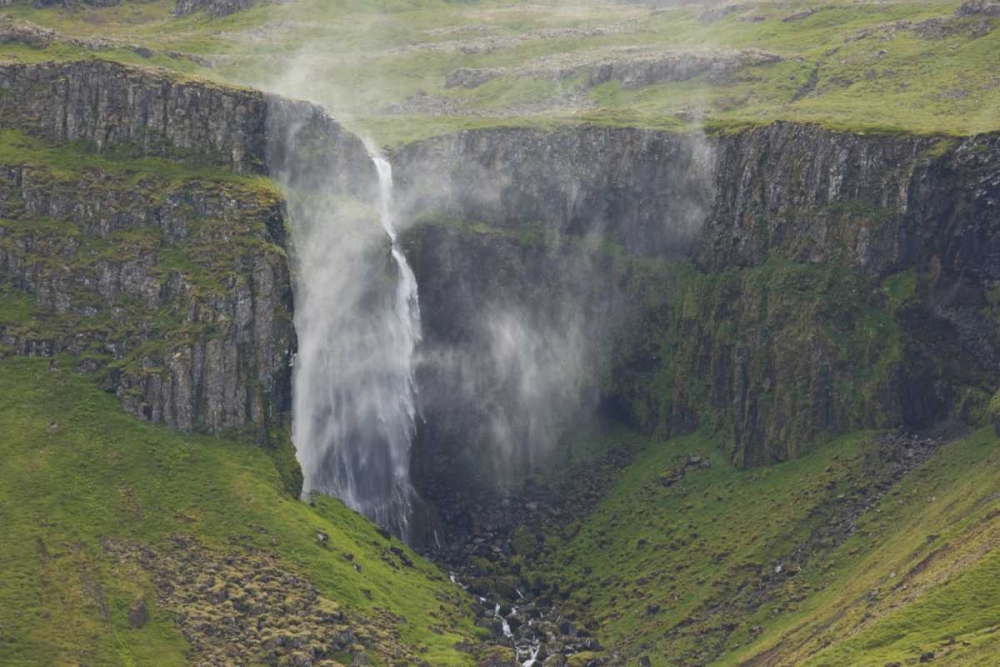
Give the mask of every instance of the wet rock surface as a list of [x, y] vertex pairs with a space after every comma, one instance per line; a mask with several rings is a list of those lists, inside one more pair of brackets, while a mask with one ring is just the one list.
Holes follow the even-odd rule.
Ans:
[[470, 131], [407, 145], [397, 152], [394, 160], [400, 200], [407, 203], [411, 217], [441, 212], [509, 228], [537, 220], [558, 234], [600, 233], [638, 255], [679, 254], [689, 250], [698, 239], [712, 200], [713, 155], [699, 134], [687, 136], [645, 130], [596, 128], [550, 132], [526, 129]]
[[[698, 138], [630, 129], [586, 128], [548, 132], [516, 129], [471, 131], [409, 145], [396, 152], [398, 178], [414, 217], [443, 214], [486, 224], [512, 235], [462, 235], [428, 227], [426, 241], [414, 245], [411, 260], [422, 288], [428, 345], [474, 339], [461, 322], [474, 321], [499, 284], [514, 294], [538, 284], [557, 286], [562, 259], [517, 235], [524, 221], [541, 220], [548, 238], [579, 239], [596, 232], [638, 256], [689, 257], [703, 276], [729, 284], [723, 295], [692, 297], [693, 312], [676, 323], [670, 303], [611, 321], [620, 330], [655, 331], [676, 324], [691, 348], [678, 357], [689, 363], [687, 378], [705, 378], [707, 383], [680, 384], [645, 401], [640, 388], [661, 364], [641, 334], [622, 343], [615, 392], [602, 394], [641, 424], [668, 423], [671, 432], [689, 432], [706, 410], [733, 410], [734, 461], [741, 466], [763, 465], [796, 456], [796, 445], [820, 432], [875, 427], [925, 428], [946, 415], [967, 387], [994, 387], [982, 369], [995, 367], [1000, 349], [987, 292], [1000, 276], [1000, 230], [992, 213], [1000, 200], [1000, 165], [995, 134], [950, 140], [914, 136], [862, 135], [785, 122], [733, 134]], [[874, 312], [885, 312], [904, 337], [895, 371], [870, 379], [862, 413], [840, 399], [857, 380], [832, 341], [843, 340], [843, 331], [820, 333], [824, 328], [862, 315], [845, 311], [862, 305]], [[836, 283], [853, 292], [837, 303], [807, 287], [752, 278], [776, 271], [788, 259], [807, 280], [823, 280], [819, 266], [843, 273]], [[904, 303], [890, 305], [882, 281], [902, 279], [911, 270], [915, 287]], [[600, 262], [589, 265], [596, 284], [613, 285], [617, 277], [603, 274]], [[773, 392], [784, 378], [801, 378], [801, 389]], [[801, 391], [809, 400], [799, 406], [773, 396], [792, 397]], [[800, 292], [811, 305], [790, 305]], [[816, 334], [799, 339], [803, 326]], [[636, 294], [627, 303], [643, 303]], [[973, 420], [973, 408], [961, 408]]]
[[608, 664], [605, 649], [593, 635], [596, 630], [587, 620], [560, 612], [560, 602], [568, 592], [560, 589], [557, 582], [547, 582], [531, 574], [530, 564], [543, 547], [546, 534], [554, 534], [562, 527], [585, 517], [596, 505], [631, 459], [631, 452], [620, 445], [598, 459], [576, 466], [550, 485], [525, 487], [501, 500], [485, 495], [478, 499], [462, 498], [468, 505], [446, 505], [447, 541], [425, 552], [450, 572], [454, 582], [476, 597], [477, 625], [490, 631], [495, 642], [513, 651], [513, 656], [492, 658], [494, 665], [564, 666], [570, 664], [592, 667]]

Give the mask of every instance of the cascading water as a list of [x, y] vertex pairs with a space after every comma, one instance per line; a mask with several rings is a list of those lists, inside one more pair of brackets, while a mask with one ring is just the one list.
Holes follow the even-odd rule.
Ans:
[[[378, 213], [382, 227], [374, 232], [369, 220], [345, 213], [341, 202], [330, 201], [297, 207], [295, 242], [299, 257], [299, 277], [296, 295], [296, 326], [300, 349], [295, 363], [293, 437], [304, 478], [304, 493], [317, 492], [338, 496], [348, 505], [407, 541], [414, 494], [409, 477], [410, 453], [416, 418], [413, 356], [420, 337], [420, 318], [416, 279], [399, 246], [393, 217], [391, 165], [372, 151], [379, 178]], [[386, 239], [392, 262], [386, 265]]]

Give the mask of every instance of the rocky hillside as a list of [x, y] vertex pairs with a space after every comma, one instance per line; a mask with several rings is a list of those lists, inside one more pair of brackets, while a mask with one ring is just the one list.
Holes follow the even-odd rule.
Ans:
[[[0, 67], [4, 179], [0, 210], [0, 265], [5, 286], [28, 293], [34, 308], [19, 321], [1, 325], [7, 350], [43, 357], [73, 351], [86, 371], [99, 373], [132, 415], [185, 430], [252, 433], [257, 440], [283, 443], [291, 405], [290, 362], [295, 350], [288, 255], [291, 250], [282, 195], [276, 185], [260, 177], [271, 173], [296, 189], [323, 185], [367, 197], [375, 177], [363, 146], [319, 110], [248, 91], [180, 80], [160, 73], [99, 62]], [[295, 134], [309, 135], [312, 160]]]

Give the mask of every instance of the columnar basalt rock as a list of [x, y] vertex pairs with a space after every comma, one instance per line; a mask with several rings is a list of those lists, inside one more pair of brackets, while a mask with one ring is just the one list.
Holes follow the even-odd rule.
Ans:
[[[1, 351], [48, 356], [66, 352], [79, 354], [81, 367], [98, 372], [132, 415], [185, 430], [247, 433], [265, 443], [287, 428], [291, 407], [291, 361], [295, 352], [287, 216], [282, 196], [274, 183], [231, 175], [274, 175], [290, 186], [365, 196], [375, 188], [375, 171], [361, 142], [316, 107], [255, 92], [176, 78], [170, 75], [105, 62], [0, 67], [0, 125], [25, 146], [24, 156], [8, 158], [0, 171], [0, 281], [35, 297], [36, 318], [0, 327]], [[32, 153], [50, 147], [66, 153], [72, 167], [63, 169]], [[129, 161], [136, 157], [160, 158], [143, 166]]]
[[[524, 129], [471, 131], [410, 145], [397, 152], [398, 174], [417, 218], [456, 218], [488, 225], [491, 235], [443, 233], [452, 249], [436, 253], [423, 231], [413, 247], [415, 269], [421, 279], [428, 344], [467, 345], [472, 337], [443, 322], [469, 322], [485, 315], [483, 279], [521, 273], [526, 291], [542, 283], [554, 288], [550, 303], [557, 303], [568, 287], [546, 279], [562, 261], [524, 241], [523, 223], [539, 223], [543, 245], [555, 240], [565, 248], [590, 234], [619, 246], [627, 258], [687, 263], [688, 270], [651, 272], [637, 264], [609, 263], [590, 277], [610, 297], [627, 299], [614, 316], [609, 368], [591, 368], [604, 376], [602, 401], [643, 428], [669, 434], [713, 424], [728, 431], [734, 462], [747, 467], [792, 458], [817, 434], [858, 428], [923, 427], [950, 415], [977, 422], [995, 385], [1000, 353], [993, 293], [1000, 265], [1000, 135], [985, 135], [966, 139], [843, 132], [790, 123], [706, 137], [640, 130], [586, 127], [548, 132]], [[476, 275], [460, 275], [468, 263]]]
[[274, 174], [290, 172], [297, 176], [322, 178], [324, 187], [360, 194], [372, 194], [377, 180], [363, 143], [317, 107], [250, 90], [182, 78], [165, 71], [125, 66], [110, 62], [88, 61], [0, 66], [0, 127], [21, 129], [57, 142], [80, 141], [92, 145], [97, 152], [119, 151], [128, 156], [151, 156], [223, 166], [239, 174]]
[[558, 234], [603, 234], [636, 254], [651, 255], [689, 251], [699, 237], [701, 227], [712, 203], [713, 154], [701, 133], [675, 134], [632, 129], [582, 128], [549, 132], [525, 129], [470, 131], [433, 139], [403, 147], [397, 154], [397, 178], [414, 212], [437, 210], [504, 227], [514, 227], [525, 222], [542, 222]]
[[154, 178], [137, 183], [96, 171], [85, 171], [76, 177], [56, 176], [41, 167], [6, 167], [0, 189], [0, 274], [7, 283], [34, 296], [39, 323], [4, 327], [3, 342], [21, 354], [85, 353], [92, 359], [109, 354], [109, 366], [99, 364], [126, 409], [137, 416], [184, 430], [203, 429], [213, 432], [248, 430], [263, 441], [286, 421], [290, 403], [290, 361], [296, 345], [291, 322], [292, 300], [282, 205], [276, 193], [256, 192], [240, 186], [198, 181], [166, 186]]
[[996, 264], [1000, 251], [992, 237], [1000, 230], [990, 210], [997, 198], [999, 135], [986, 135], [964, 139], [841, 133], [795, 124], [776, 124], [718, 139], [717, 201], [698, 257], [702, 265], [714, 270], [735, 264], [752, 266], [778, 253], [809, 262], [838, 262], [876, 276], [907, 268], [924, 266], [934, 255], [946, 266], [966, 276], [997, 280]]

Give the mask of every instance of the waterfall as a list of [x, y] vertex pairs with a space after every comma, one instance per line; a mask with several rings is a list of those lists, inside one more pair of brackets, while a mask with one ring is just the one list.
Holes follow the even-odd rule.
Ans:
[[393, 217], [391, 164], [373, 151], [371, 155], [379, 176], [378, 215], [380, 226], [374, 226], [370, 215], [360, 215], [347, 204], [336, 199], [298, 206], [293, 216], [299, 273], [296, 291], [296, 329], [300, 342], [294, 369], [293, 439], [304, 477], [304, 493], [317, 492], [338, 496], [345, 504], [387, 528], [403, 540], [408, 540], [414, 491], [409, 480], [410, 450], [415, 430], [416, 409], [412, 358], [420, 337], [420, 318], [416, 278], [399, 246]]

